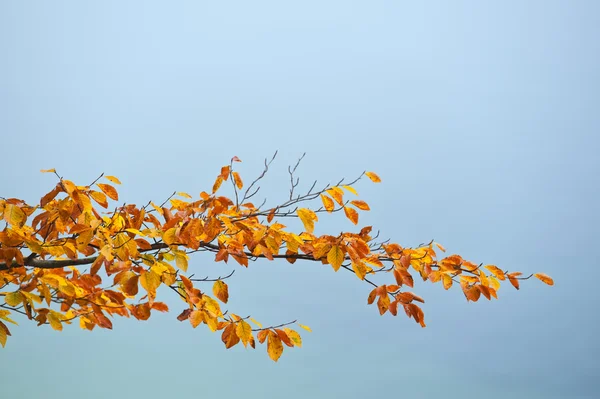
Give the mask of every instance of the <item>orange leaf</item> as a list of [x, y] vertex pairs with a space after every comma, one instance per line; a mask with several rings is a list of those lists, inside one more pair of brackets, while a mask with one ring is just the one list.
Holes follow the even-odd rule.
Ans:
[[107, 198], [105, 194], [97, 191], [91, 190], [90, 195], [94, 201], [104, 208], [107, 208], [108, 206]]
[[538, 278], [538, 279], [546, 284], [551, 286], [555, 284], [554, 283], [553, 279], [549, 276], [543, 273], [538, 273], [534, 274], [534, 277]]
[[346, 215], [346, 216], [352, 223], [356, 225], [358, 222], [358, 214], [356, 210], [352, 208], [346, 207], [344, 207], [344, 211]]
[[97, 183], [97, 185], [107, 196], [113, 200], [117, 201], [118, 199], [118, 194], [116, 189], [112, 186], [107, 184]]
[[238, 189], [242, 189], [243, 187], [243, 183], [239, 173], [234, 171], [232, 174], [233, 174], [234, 183]]
[[223, 281], [222, 280], [218, 280], [214, 283], [213, 288], [213, 294], [220, 300], [224, 303], [227, 303], [229, 294], [228, 293], [228, 288], [227, 284]]
[[230, 348], [236, 345], [240, 340], [236, 332], [236, 323], [229, 323], [222, 333], [222, 337], [221, 338], [226, 347], [226, 348]]
[[380, 177], [375, 173], [373, 172], [365, 172], [365, 175], [372, 181], [376, 183], [382, 182], [381, 181]]
[[195, 310], [191, 311], [190, 309], [186, 309], [186, 311], [190, 311], [185, 315], [182, 313], [178, 319], [181, 317], [181, 318], [186, 319], [184, 318], [189, 318], [191, 325], [195, 328], [204, 321], [204, 317], [203, 312], [199, 310]]
[[369, 205], [364, 201], [358, 200], [354, 200], [350, 202], [352, 203], [351, 204], [355, 206], [359, 209], [366, 211], [369, 211], [370, 209]]

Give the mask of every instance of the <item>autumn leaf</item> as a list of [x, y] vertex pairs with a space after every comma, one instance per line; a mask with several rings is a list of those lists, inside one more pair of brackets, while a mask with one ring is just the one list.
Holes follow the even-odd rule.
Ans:
[[380, 183], [381, 181], [380, 177], [377, 174], [373, 172], [365, 172], [365, 174], [369, 179], [375, 183]]
[[225, 329], [223, 330], [222, 337], [221, 337], [224, 344], [225, 344], [226, 348], [230, 348], [237, 344], [240, 340], [236, 332], [236, 323], [229, 323]]
[[269, 356], [273, 361], [277, 362], [283, 352], [283, 347], [282, 342], [278, 335], [274, 331], [269, 331], [267, 339], [267, 351]]
[[535, 273], [534, 276], [535, 277], [546, 284], [551, 286], [555, 284], [554, 283], [553, 279], [549, 276], [543, 273]]
[[9, 203], [5, 205], [4, 214], [4, 220], [9, 224], [15, 226], [22, 227], [25, 222], [27, 217], [21, 208], [15, 205]]
[[[183, 317], [187, 316], [193, 328], [195, 328], [204, 321], [204, 319], [202, 311], [198, 310], [194, 310], [190, 312], [189, 313], [189, 314], [184, 316], [183, 314], [179, 317]], [[185, 309], [188, 310], [190, 309]]]
[[56, 171], [53, 167], [52, 169], [43, 169], [39, 171], [42, 173], [56, 173]]
[[359, 200], [354, 200], [350, 202], [350, 203], [355, 206], [359, 209], [366, 211], [369, 211], [370, 209], [370, 208], [366, 202]]
[[345, 205], [344, 210], [345, 214], [348, 219], [354, 224], [358, 224], [358, 215], [357, 211], [352, 208], [346, 207]]
[[327, 258], [327, 260], [331, 266], [332, 266], [335, 271], [338, 271], [344, 260], [345, 259], [344, 254], [342, 250], [339, 245], [334, 245], [328, 253]]
[[118, 194], [116, 189], [112, 186], [107, 184], [97, 183], [96, 185], [100, 188], [103, 193], [113, 200], [116, 201], [118, 200]]
[[234, 171], [232, 174], [233, 176], [234, 182], [236, 187], [241, 190], [243, 187], [243, 183], [239, 173]]
[[120, 185], [121, 183], [120, 181], [117, 177], [113, 176], [105, 176], [105, 178], [113, 183], [118, 184]]
[[309, 332], [312, 332], [311, 328], [305, 325], [299, 324], [298, 325], [298, 326], [305, 330]]
[[213, 294], [220, 300], [224, 303], [227, 303], [229, 295], [228, 292], [228, 288], [227, 284], [223, 281], [222, 280], [218, 280], [214, 283], [213, 288]]
[[321, 194], [320, 196], [321, 198], [325, 209], [330, 213], [334, 210], [335, 206], [335, 205], [332, 199], [326, 195], [325, 194]]
[[283, 328], [283, 329], [289, 338], [294, 344], [294, 346], [299, 347], [303, 346], [302, 345], [302, 341], [300, 335], [295, 331], [289, 328]]
[[305, 228], [305, 229], [308, 233], [312, 233], [314, 229], [314, 222], [318, 220], [318, 218], [316, 214], [311, 210], [306, 208], [301, 208], [297, 210], [297, 214], [298, 216], [301, 220]]
[[505, 276], [504, 272], [499, 268], [493, 265], [487, 265], [483, 267], [493, 274], [500, 280], [505, 280], [506, 277]]
[[245, 348], [250, 341], [251, 341], [252, 337], [252, 329], [250, 325], [245, 321], [241, 320], [236, 323], [236, 333], [242, 342]]

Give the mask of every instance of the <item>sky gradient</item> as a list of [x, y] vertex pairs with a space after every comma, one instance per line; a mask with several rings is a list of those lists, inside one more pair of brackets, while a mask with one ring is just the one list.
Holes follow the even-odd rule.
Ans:
[[[256, 262], [247, 270], [231, 265], [213, 264], [211, 255], [194, 257], [189, 266], [200, 275], [237, 272], [230, 283], [230, 308], [271, 324], [297, 319], [313, 328], [313, 334], [303, 333], [303, 349], [286, 349], [278, 364], [271, 361], [264, 350], [225, 349], [219, 335], [175, 321], [181, 302], [171, 298], [172, 313], [155, 315], [147, 322], [116, 319], [113, 331], [83, 331], [75, 324], [61, 333], [21, 320], [0, 355], [1, 394], [11, 398], [202, 397], [366, 398], [380, 395], [411, 398], [594, 398], [600, 396], [600, 324], [595, 251], [599, 243], [600, 103], [600, 2], [596, 1], [400, 1], [208, 2], [204, 1], [0, 2], [0, 147], [4, 166], [0, 170], [0, 196], [22, 198], [33, 204], [57, 182], [39, 169], [55, 168], [70, 180], [86, 185], [103, 172], [121, 178], [120, 198], [132, 204], [163, 200], [176, 190], [193, 193], [209, 190], [221, 167], [236, 155], [244, 161], [238, 168], [247, 182], [260, 172], [264, 158], [280, 151], [260, 191], [274, 205], [288, 193], [287, 167], [306, 151], [299, 173], [304, 190], [316, 179], [323, 183], [354, 178], [365, 170], [375, 170], [384, 180], [379, 186], [362, 180], [356, 188], [373, 211], [361, 215], [360, 225], [373, 225], [393, 241], [409, 247], [434, 239], [468, 259], [526, 273], [547, 272], [557, 283], [551, 288], [530, 279], [518, 291], [503, 285], [498, 301], [467, 303], [460, 289], [445, 292], [439, 284], [417, 283], [414, 291], [425, 298], [426, 329], [403, 317], [379, 316], [376, 308], [365, 303], [370, 288], [350, 275], [317, 264]], [[334, 234], [354, 227], [342, 217], [332, 216], [317, 223], [317, 232]]]

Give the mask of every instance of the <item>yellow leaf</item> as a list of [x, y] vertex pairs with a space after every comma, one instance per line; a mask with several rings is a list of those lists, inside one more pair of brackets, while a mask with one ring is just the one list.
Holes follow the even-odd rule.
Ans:
[[113, 200], [117, 201], [118, 199], [118, 194], [116, 189], [112, 186], [107, 184], [97, 183], [97, 185], [107, 196]]
[[247, 345], [250, 341], [252, 337], [252, 329], [250, 325], [245, 321], [241, 320], [237, 322], [236, 331], [237, 336], [240, 338], [245, 348]]
[[442, 251], [445, 252], [446, 250], [441, 244], [437, 243], [435, 243], [438, 248]]
[[113, 176], [105, 176], [106, 179], [116, 184], [121, 184], [121, 183], [117, 177]]
[[13, 204], [7, 203], [4, 210], [4, 220], [9, 224], [15, 226], [22, 227], [26, 220], [26, 215], [21, 208]]
[[450, 276], [446, 274], [442, 274], [442, 280], [444, 289], [447, 290], [451, 287], [453, 282], [451, 277]]
[[327, 260], [331, 266], [332, 266], [335, 271], [338, 271], [344, 260], [344, 254], [340, 247], [336, 245], [332, 247], [327, 256]]
[[543, 273], [535, 273], [534, 276], [546, 284], [551, 286], [555, 284], [554, 283], [553, 279], [549, 276]]
[[180, 269], [186, 272], [188, 267], [188, 261], [189, 257], [185, 252], [181, 251], [173, 251], [175, 252], [175, 256], [176, 266]]
[[367, 269], [365, 264], [359, 261], [357, 262], [352, 262], [352, 268], [353, 270], [356, 274], [359, 279], [364, 280], [365, 277], [367, 273]]
[[62, 316], [61, 314], [54, 311], [50, 310], [48, 314], [47, 315], [47, 319], [49, 323], [53, 329], [58, 331], [62, 331], [63, 327], [61, 322]]
[[205, 295], [204, 297], [203, 295], [204, 304], [204, 308], [214, 317], [220, 317], [223, 315], [221, 311], [220, 306], [215, 300]]
[[53, 168], [51, 169], [40, 170], [41, 173], [56, 173], [56, 170]]
[[8, 329], [4, 323], [0, 322], [0, 343], [4, 348], [7, 340], [7, 336], [11, 334], [10, 333]]
[[295, 346], [300, 347], [302, 346], [302, 341], [300, 335], [295, 331], [289, 328], [283, 328], [283, 329], [286, 333]]
[[[17, 325], [18, 323], [8, 317], [11, 313], [10, 311], [6, 310], [0, 309], [0, 319], [7, 321], [13, 324]], [[41, 300], [40, 301], [41, 303]]]
[[359, 209], [363, 210], [368, 211], [371, 209], [365, 201], [358, 200], [354, 200], [350, 202], [352, 203], [351, 204], [355, 206]]
[[347, 185], [344, 185], [343, 188], [344, 188], [355, 195], [358, 195], [357, 191], [351, 186]]
[[305, 229], [308, 233], [312, 233], [314, 230], [314, 221], [318, 220], [318, 218], [316, 214], [311, 210], [306, 208], [301, 208], [297, 210], [297, 214], [298, 216], [301, 220], [304, 225]]
[[365, 175], [372, 181], [376, 183], [382, 182], [379, 176], [376, 173], [372, 172], [366, 172]]
[[160, 286], [161, 282], [160, 278], [154, 271], [150, 270], [140, 275], [139, 281], [143, 288], [152, 296], [156, 296], [156, 289]]
[[163, 233], [162, 237], [164, 242], [168, 245], [170, 245], [177, 241], [176, 233], [176, 229], [177, 230], [174, 226]]
[[305, 325], [299, 324], [298, 325], [298, 326], [309, 332], [312, 332], [311, 328]]
[[352, 208], [346, 207], [344, 207], [344, 211], [346, 215], [346, 216], [352, 223], [356, 225], [358, 222], [358, 212]]
[[189, 194], [184, 192], [177, 192], [177, 196], [178, 195], [185, 198], [190, 199], [193, 197]]
[[267, 339], [267, 351], [271, 359], [276, 362], [280, 357], [283, 351], [283, 345], [281, 340], [277, 334], [271, 331], [270, 330]]
[[91, 189], [90, 194], [90, 195], [94, 201], [98, 203], [101, 207], [107, 208], [108, 204], [106, 195], [104, 193], [92, 190]]
[[214, 283], [213, 288], [213, 294], [220, 300], [224, 303], [227, 303], [229, 294], [228, 293], [228, 288], [227, 284], [223, 281], [222, 280], [218, 280]]
[[6, 304], [12, 307], [14, 307], [22, 303], [23, 299], [23, 297], [19, 291], [15, 291], [17, 292], [12, 292], [8, 294], [4, 297], [4, 300]]
[[335, 206], [333, 200], [329, 197], [323, 194], [320, 195], [325, 208], [330, 214], [333, 211]]
[[260, 328], [262, 329], [263, 328], [261, 323], [260, 323], [254, 319], [252, 318], [248, 319], [251, 321], [255, 324]]

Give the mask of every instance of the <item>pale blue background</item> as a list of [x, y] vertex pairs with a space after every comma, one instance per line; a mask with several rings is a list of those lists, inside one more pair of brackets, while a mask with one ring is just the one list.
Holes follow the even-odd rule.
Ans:
[[[418, 284], [414, 290], [425, 297], [426, 330], [404, 317], [383, 317], [365, 303], [369, 288], [351, 276], [313, 263], [255, 263], [231, 279], [231, 309], [271, 324], [297, 318], [315, 330], [303, 335], [304, 348], [287, 350], [277, 365], [268, 358], [262, 345], [258, 351], [225, 350], [218, 336], [175, 320], [181, 302], [168, 298], [174, 310], [144, 323], [117, 319], [114, 331], [84, 332], [75, 325], [60, 333], [23, 321], [0, 354], [0, 396], [14, 398], [194, 397], [299, 398], [439, 397], [456, 398], [591, 398], [600, 395], [598, 260], [599, 89], [600, 9], [599, 1], [225, 1], [171, 1], [34, 2], [0, 1], [0, 195], [35, 201], [55, 184], [53, 177], [37, 171], [52, 167], [78, 183], [89, 183], [102, 171], [122, 178], [121, 199], [138, 203], [163, 199], [176, 189], [196, 194], [209, 189], [220, 167], [236, 154], [244, 161], [239, 167], [247, 181], [261, 170], [262, 159], [278, 149], [280, 154], [263, 186], [263, 193], [273, 204], [287, 194], [286, 166], [308, 151], [299, 172], [305, 187], [315, 178], [324, 183], [375, 169], [384, 180], [380, 186], [361, 181], [357, 190], [374, 209], [360, 221], [381, 228], [382, 235], [409, 246], [434, 239], [470, 259], [528, 273], [544, 271], [556, 278], [554, 289], [532, 279], [519, 291], [505, 286], [495, 302], [467, 303], [459, 289], [445, 293], [440, 285]], [[229, 272], [230, 268], [201, 255], [190, 266], [200, 274]], [[352, 227], [343, 217], [322, 220], [318, 231], [335, 233]]]

